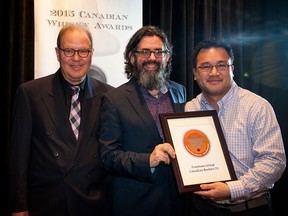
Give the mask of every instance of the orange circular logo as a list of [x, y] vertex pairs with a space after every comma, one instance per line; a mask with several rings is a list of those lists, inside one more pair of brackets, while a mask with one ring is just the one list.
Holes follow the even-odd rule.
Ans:
[[202, 156], [206, 155], [209, 150], [210, 146], [210, 143], [207, 136], [202, 132], [198, 130], [189, 130], [184, 136], [184, 145], [188, 152], [195, 156]]

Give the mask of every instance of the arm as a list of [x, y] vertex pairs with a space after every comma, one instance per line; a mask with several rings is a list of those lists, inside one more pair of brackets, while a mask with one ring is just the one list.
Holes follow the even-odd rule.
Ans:
[[103, 99], [101, 109], [100, 146], [100, 155], [104, 168], [111, 174], [140, 180], [153, 181], [150, 168], [150, 155], [153, 149], [148, 148], [147, 143], [149, 144], [150, 138], [142, 135], [142, 133], [146, 134], [147, 129], [141, 118], [137, 117], [139, 116], [130, 105], [125, 98], [118, 98], [122, 96], [114, 95], [103, 96]]
[[18, 210], [27, 210], [28, 206], [28, 175], [29, 163], [31, 139], [32, 127], [32, 122], [31, 111], [28, 96], [24, 90], [21, 86], [17, 91], [14, 99], [13, 118], [11, 136], [10, 150], [9, 169], [9, 203], [11, 211]]
[[262, 101], [251, 109], [250, 114], [247, 118], [249, 122], [247, 125], [248, 137], [250, 140], [250, 144], [253, 148], [251, 153], [253, 157], [252, 166], [248, 169], [240, 176], [238, 181], [227, 182], [231, 192], [231, 198], [244, 197], [249, 197], [267, 190], [271, 189], [276, 181], [282, 176], [286, 166], [286, 158], [283, 141], [280, 128], [276, 116], [272, 107], [267, 101]]
[[[245, 132], [241, 133], [240, 138], [236, 139], [239, 135], [228, 137], [228, 142], [232, 143], [233, 151], [230, 144], [230, 153], [231, 157], [234, 162], [235, 170], [239, 180], [223, 183], [215, 183], [202, 185], [201, 188], [206, 191], [196, 192], [196, 193], [208, 199], [217, 200], [227, 199], [229, 197], [234, 200], [241, 199], [247, 199], [255, 195], [260, 194], [272, 188], [274, 183], [279, 179], [284, 171], [286, 164], [286, 158], [280, 129], [275, 115], [271, 105], [266, 102], [257, 101], [258, 106], [253, 106], [245, 115], [248, 121], [243, 129]], [[233, 133], [233, 131], [229, 132], [225, 133]]]

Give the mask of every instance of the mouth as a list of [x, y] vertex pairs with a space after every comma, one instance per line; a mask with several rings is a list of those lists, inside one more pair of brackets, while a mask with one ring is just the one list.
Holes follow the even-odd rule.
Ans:
[[146, 71], [155, 71], [159, 70], [160, 66], [158, 62], [145, 62], [147, 63], [143, 63], [143, 66]]
[[212, 84], [216, 84], [222, 81], [218, 79], [211, 79], [207, 81], [208, 83]]
[[144, 67], [145, 69], [150, 70], [154, 70], [158, 69], [158, 65], [154, 64], [146, 64]]
[[78, 70], [82, 68], [82, 66], [80, 65], [71, 65], [71, 66], [74, 70]]

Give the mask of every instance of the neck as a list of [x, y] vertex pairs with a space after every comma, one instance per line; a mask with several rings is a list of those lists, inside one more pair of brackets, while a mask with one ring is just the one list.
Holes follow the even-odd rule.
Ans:
[[152, 90], [148, 90], [151, 95], [155, 97], [157, 97], [160, 90], [154, 89]]

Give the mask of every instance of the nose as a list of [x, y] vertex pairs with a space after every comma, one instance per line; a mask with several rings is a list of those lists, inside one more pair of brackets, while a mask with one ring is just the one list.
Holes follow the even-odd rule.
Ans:
[[152, 51], [149, 57], [149, 59], [156, 59], [155, 53], [153, 52]]
[[212, 68], [210, 74], [214, 74], [214, 73], [218, 74], [219, 73], [216, 66], [212, 66]]
[[78, 53], [79, 52], [75, 52], [75, 53], [72, 57], [73, 60], [77, 60], [81, 59], [81, 58]]

